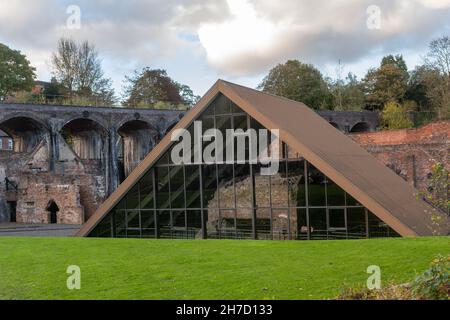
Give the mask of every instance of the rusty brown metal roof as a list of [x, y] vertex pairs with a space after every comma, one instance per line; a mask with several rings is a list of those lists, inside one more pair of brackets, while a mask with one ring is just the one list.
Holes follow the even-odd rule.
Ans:
[[[219, 79], [199, 102], [180, 121], [172, 130], [186, 127], [195, 120], [214, 98], [217, 94], [222, 93], [242, 109], [268, 129], [279, 129], [280, 139], [296, 151], [402, 236], [425, 236], [433, 234], [434, 227], [431, 222], [431, 213], [436, 210], [416, 197], [417, 191], [392, 171], [377, 160], [366, 151], [302, 103], [290, 100], [224, 81]], [[97, 224], [122, 198], [138, 179], [142, 177], [164, 151], [168, 149], [171, 143], [169, 132], [119, 187], [99, 208], [96, 212], [83, 226], [76, 235], [85, 237]], [[450, 230], [442, 227], [441, 233], [448, 234]]]

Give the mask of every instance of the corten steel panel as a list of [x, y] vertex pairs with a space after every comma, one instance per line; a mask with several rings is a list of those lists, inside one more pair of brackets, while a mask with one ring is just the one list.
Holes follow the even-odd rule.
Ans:
[[[424, 236], [433, 234], [433, 228], [431, 223], [430, 214], [434, 209], [414, 195], [418, 192], [402, 179], [350, 139], [332, 126], [304, 104], [283, 98], [264, 93], [228, 82], [219, 79], [199, 102], [196, 106], [187, 113], [173, 129], [185, 128], [198, 117], [217, 94], [222, 93], [242, 109], [268, 129], [279, 129], [281, 139], [311, 163], [402, 236]], [[77, 236], [86, 236], [104, 216], [115, 206], [138, 179], [142, 177], [163, 152], [169, 148], [171, 142], [169, 133], [163, 139], [119, 187], [100, 207], [78, 232]], [[438, 230], [446, 235], [450, 230]]]

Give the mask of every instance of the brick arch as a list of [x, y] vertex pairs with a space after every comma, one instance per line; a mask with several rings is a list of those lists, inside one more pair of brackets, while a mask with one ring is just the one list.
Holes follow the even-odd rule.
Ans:
[[66, 142], [72, 149], [75, 154], [82, 160], [100, 160], [104, 157], [105, 149], [107, 146], [107, 141], [108, 131], [106, 127], [94, 119], [85, 117], [77, 117], [63, 124], [59, 130], [59, 131]]
[[92, 115], [90, 114], [89, 116], [85, 117], [82, 115], [77, 115], [71, 116], [66, 119], [60, 122], [56, 128], [57, 131], [61, 131], [64, 127], [73, 122], [79, 120], [89, 120], [95, 122], [107, 132], [109, 127], [109, 125], [107, 121], [101, 117], [95, 116], [97, 115]]
[[117, 130], [117, 132], [120, 137], [118, 146], [119, 154], [120, 154], [119, 161], [120, 166], [119, 171], [120, 180], [122, 180], [129, 175], [134, 168], [138, 165], [153, 148], [158, 141], [159, 135], [159, 131], [149, 121], [145, 121], [145, 119], [131, 119], [128, 121], [123, 121], [122, 125]]
[[28, 112], [16, 112], [2, 117], [0, 121], [0, 129], [10, 136], [13, 141], [13, 148], [14, 152], [32, 152], [45, 138], [50, 136], [50, 130], [47, 123], [33, 114]]

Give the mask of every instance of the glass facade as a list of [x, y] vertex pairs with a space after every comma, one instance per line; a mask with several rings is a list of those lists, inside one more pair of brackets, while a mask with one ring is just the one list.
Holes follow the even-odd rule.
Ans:
[[[88, 236], [96, 237], [191, 239], [253, 239], [272, 240], [344, 239], [399, 236], [396, 232], [366, 209], [330, 179], [284, 143], [280, 143], [278, 170], [274, 175], [261, 175], [262, 164], [249, 161], [250, 143], [245, 144], [245, 161], [237, 161], [237, 145], [225, 139], [227, 129], [262, 129], [261, 125], [222, 95], [219, 95], [197, 120], [201, 120], [203, 133], [212, 128], [220, 129], [224, 137], [223, 150], [215, 150], [216, 155], [225, 155], [227, 148], [234, 149], [234, 162], [196, 163], [174, 164], [171, 158], [172, 145], [133, 187], [112, 211], [108, 213]], [[202, 141], [202, 155], [209, 142]], [[192, 124], [188, 130], [193, 133], [194, 129]], [[193, 152], [190, 160], [196, 160]]]

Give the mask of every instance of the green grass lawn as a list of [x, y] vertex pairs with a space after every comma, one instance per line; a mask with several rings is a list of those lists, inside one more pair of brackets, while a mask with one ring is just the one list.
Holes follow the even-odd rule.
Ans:
[[[53, 239], [45, 238], [0, 238], [0, 299], [318, 299], [335, 297], [344, 286], [363, 287], [368, 276], [366, 270], [369, 265], [381, 266], [382, 283], [399, 283], [411, 280], [415, 274], [424, 270], [435, 255], [450, 253], [450, 237], [434, 238], [362, 240], [346, 241], [289, 241], [163, 240], [64, 238]], [[68, 290], [66, 286], [66, 270], [69, 265], [78, 265], [81, 269], [81, 290]]]

